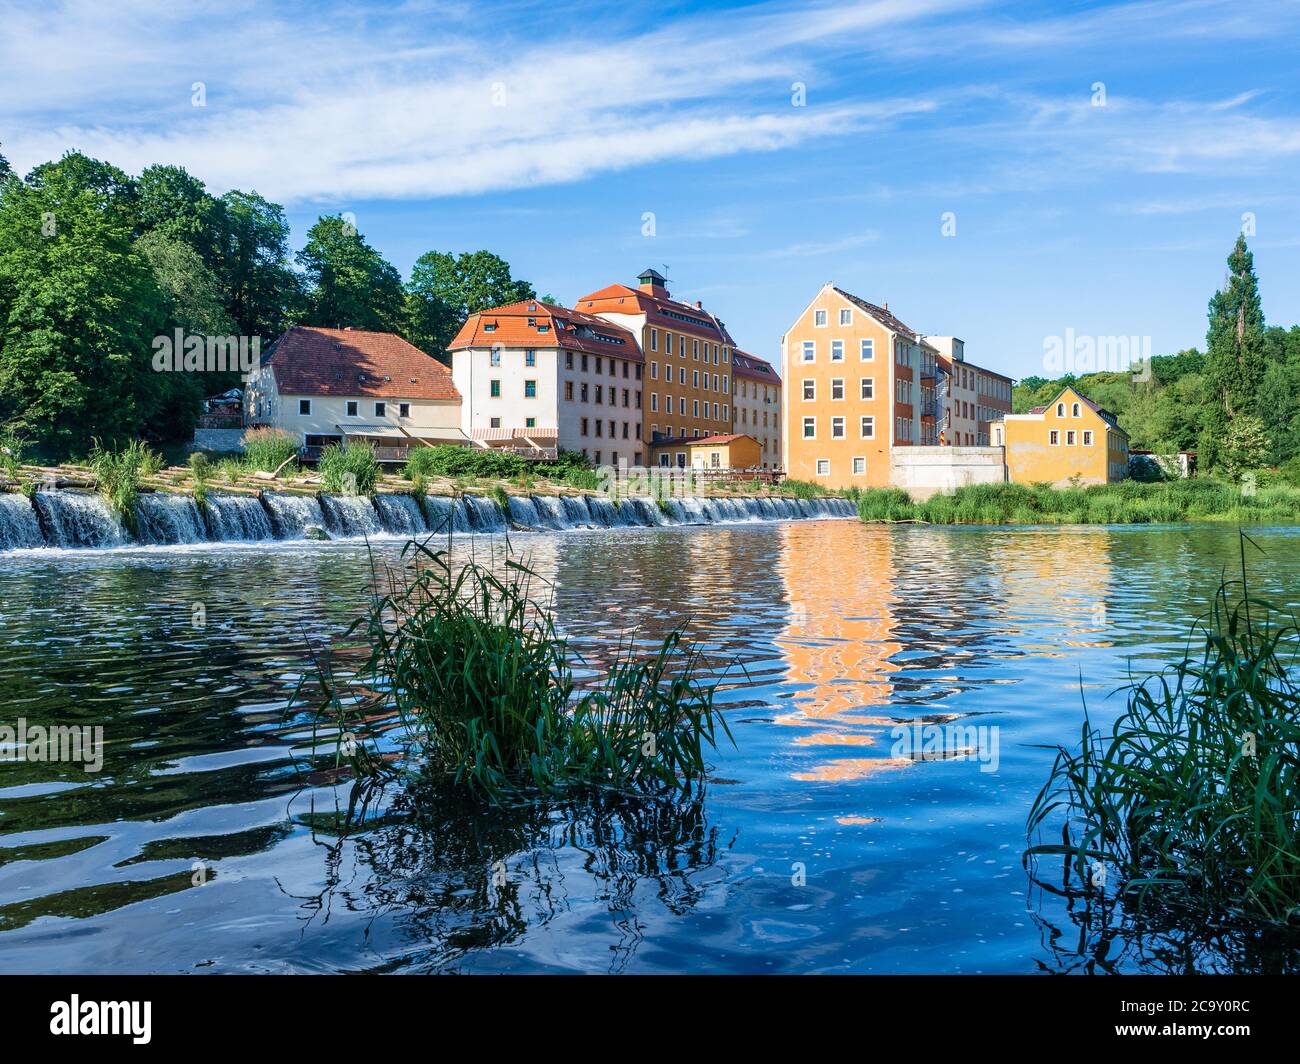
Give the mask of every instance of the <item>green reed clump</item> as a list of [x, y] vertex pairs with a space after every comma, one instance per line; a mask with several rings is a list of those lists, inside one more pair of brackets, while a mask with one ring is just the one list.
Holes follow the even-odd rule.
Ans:
[[788, 478], [782, 480], [779, 485], [779, 490], [782, 494], [791, 495], [799, 499], [809, 499], [823, 496], [828, 494], [827, 489], [817, 483], [796, 479]]
[[324, 449], [318, 463], [318, 470], [324, 489], [328, 492], [372, 496], [380, 478], [380, 468], [371, 444], [359, 441], [350, 441], [345, 444], [331, 444]]
[[98, 492], [128, 528], [134, 532], [136, 524], [135, 507], [142, 479], [161, 468], [161, 458], [142, 441], [133, 440], [120, 450], [107, 449], [95, 439], [88, 461]]
[[208, 456], [199, 450], [190, 454], [188, 461], [191, 478], [192, 493], [195, 500], [200, 506], [205, 502], [212, 472], [212, 464]]
[[906, 490], [894, 488], [870, 488], [860, 491], [857, 501], [857, 509], [860, 519], [867, 521], [896, 521], [913, 519], [915, 515], [914, 506]]
[[[322, 666], [323, 709], [336, 721], [340, 734], [356, 732], [363, 720], [386, 714], [399, 720], [402, 734], [423, 752], [429, 766], [495, 801], [527, 788], [551, 793], [582, 786], [686, 791], [706, 773], [705, 748], [716, 748], [719, 730], [730, 740], [729, 728], [714, 701], [716, 685], [703, 682], [701, 654], [683, 649], [681, 631], [672, 632], [653, 655], [642, 657], [621, 646], [612, 651], [597, 681], [578, 683], [570, 644], [559, 633], [549, 608], [534, 599], [530, 590], [536, 578], [527, 567], [509, 560], [503, 577], [474, 562], [454, 572], [447, 553], [412, 542], [405, 551], [413, 560], [400, 574], [390, 574], [391, 587], [349, 631], [363, 635], [365, 659], [355, 678], [371, 697], [356, 700]], [[356, 770], [367, 775], [386, 771], [386, 766], [368, 750], [359, 746], [351, 759]]]
[[1059, 747], [1051, 773], [1028, 815], [1029, 837], [1059, 836], [1060, 841], [1040, 842], [1026, 850], [1026, 862], [1058, 857], [1075, 889], [1084, 895], [1110, 880], [1120, 897], [1213, 920], [1300, 926], [1300, 695], [1293, 674], [1300, 633], [1266, 603], [1249, 597], [1230, 603], [1231, 587], [1220, 586], [1211, 621], [1193, 631], [1200, 649], [1160, 673], [1127, 686], [1127, 707], [1106, 734], [1085, 715], [1077, 748]]
[[244, 463], [249, 470], [274, 473], [287, 463], [294, 465], [292, 461], [299, 455], [299, 444], [297, 438], [284, 430], [266, 426], [248, 429], [241, 439]]

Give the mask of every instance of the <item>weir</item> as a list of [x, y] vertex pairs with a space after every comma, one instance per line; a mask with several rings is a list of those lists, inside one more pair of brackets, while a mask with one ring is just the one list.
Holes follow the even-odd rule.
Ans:
[[141, 495], [134, 506], [134, 531], [129, 530], [100, 496], [79, 490], [36, 491], [31, 497], [16, 493], [0, 494], [0, 551], [40, 548], [106, 548], [132, 544], [159, 545], [308, 539], [312, 530], [324, 529], [330, 537], [349, 539], [379, 535], [412, 536], [437, 532], [482, 533], [743, 523], [780, 520], [854, 517], [857, 511], [849, 500], [837, 497], [806, 500], [767, 498], [673, 498], [662, 504], [645, 496], [614, 500], [603, 496], [510, 496], [504, 512], [495, 498], [478, 495], [413, 497], [405, 494], [381, 494], [371, 497], [322, 494], [317, 497], [274, 492], [253, 495], [209, 491], [201, 504], [188, 495], [156, 492]]

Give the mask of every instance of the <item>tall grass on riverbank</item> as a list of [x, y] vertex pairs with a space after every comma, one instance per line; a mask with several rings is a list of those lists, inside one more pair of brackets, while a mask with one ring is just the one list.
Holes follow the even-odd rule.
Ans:
[[[705, 755], [729, 729], [713, 700], [717, 684], [703, 681], [704, 663], [698, 651], [684, 649], [681, 630], [671, 632], [654, 653], [644, 657], [621, 645], [612, 649], [598, 680], [578, 682], [570, 644], [560, 635], [549, 607], [533, 598], [534, 573], [510, 560], [502, 577], [474, 561], [454, 572], [447, 553], [413, 542], [403, 551], [411, 564], [390, 576], [390, 588], [348, 632], [362, 636], [365, 660], [355, 677], [364, 694], [359, 700], [335, 680], [327, 662], [322, 662], [323, 709], [344, 735], [358, 731], [365, 720], [391, 714], [431, 767], [495, 801], [522, 789], [553, 793], [580, 786], [686, 791], [706, 773]], [[383, 773], [385, 764], [359, 745], [351, 755], [353, 767], [361, 774]]]
[[135, 506], [142, 479], [157, 473], [161, 466], [161, 457], [144, 443], [136, 440], [117, 451], [103, 447], [98, 440], [94, 442], [88, 461], [97, 491], [128, 528], [134, 532], [136, 523]]
[[377, 488], [381, 472], [372, 444], [360, 441], [349, 441], [344, 444], [331, 444], [323, 450], [318, 463], [318, 471], [325, 491], [342, 494], [372, 496]]
[[1058, 748], [1054, 766], [1028, 817], [1029, 837], [1061, 840], [1038, 842], [1025, 852], [1031, 866], [1045, 858], [1062, 861], [1066, 893], [1115, 897], [1142, 910], [1188, 915], [1199, 924], [1283, 927], [1300, 934], [1300, 691], [1293, 677], [1300, 636], [1293, 620], [1244, 592], [1244, 583], [1220, 586], [1211, 620], [1193, 633], [1200, 649], [1161, 673], [1126, 687], [1127, 706], [1106, 735], [1085, 716], [1077, 748]]
[[1095, 524], [1162, 523], [1215, 520], [1251, 523], [1300, 519], [1300, 488], [1280, 484], [1255, 490], [1212, 479], [1195, 479], [1156, 483], [1125, 482], [1058, 489], [1043, 485], [992, 484], [963, 486], [950, 494], [935, 495], [922, 502], [912, 502], [905, 491], [889, 488], [864, 490], [858, 498], [858, 514], [863, 521], [918, 521], [935, 524]]

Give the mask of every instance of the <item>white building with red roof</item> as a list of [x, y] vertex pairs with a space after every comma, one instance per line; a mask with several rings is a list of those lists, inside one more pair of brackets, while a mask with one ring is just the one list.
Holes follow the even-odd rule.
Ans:
[[461, 397], [446, 366], [394, 334], [359, 330], [297, 326], [289, 329], [264, 352], [260, 363], [249, 376], [243, 401], [246, 425], [278, 427], [298, 437], [310, 458], [326, 445], [352, 439], [372, 442], [381, 461], [404, 461], [409, 448], [422, 444], [466, 443], [461, 427]]
[[448, 348], [452, 358], [452, 380], [463, 398], [460, 426], [476, 446], [503, 448], [537, 458], [554, 457], [559, 449], [581, 452], [597, 465], [642, 465], [644, 457], [642, 399], [644, 358], [635, 336], [622, 326], [598, 316], [534, 299], [472, 313]]

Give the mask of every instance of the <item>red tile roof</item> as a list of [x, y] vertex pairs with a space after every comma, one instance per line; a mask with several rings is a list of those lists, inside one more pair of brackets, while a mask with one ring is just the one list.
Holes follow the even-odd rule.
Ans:
[[587, 352], [641, 362], [643, 357], [635, 337], [626, 329], [594, 315], [537, 300], [525, 300], [471, 314], [449, 346], [450, 351], [473, 348], [490, 348], [497, 345], [540, 349], [557, 348]]
[[651, 442], [651, 447], [670, 446], [689, 446], [702, 445], [719, 446], [728, 444], [738, 439], [750, 439], [757, 443], [754, 438], [745, 434], [735, 433], [737, 434], [721, 434], [704, 437], [682, 437], [660, 438]]
[[327, 396], [370, 396], [381, 398], [454, 401], [460, 398], [447, 367], [395, 334], [360, 330], [297, 326], [285, 331], [263, 355], [262, 365], [272, 368], [279, 392], [284, 395]]
[[701, 307], [653, 294], [648, 291], [618, 283], [581, 297], [576, 305], [586, 313], [645, 314], [648, 324], [661, 328], [668, 328], [705, 338], [734, 347], [734, 342], [721, 321]]
[[771, 364], [762, 359], [737, 349], [733, 354], [733, 372], [734, 376], [756, 380], [776, 385], [780, 385], [780, 378]]

